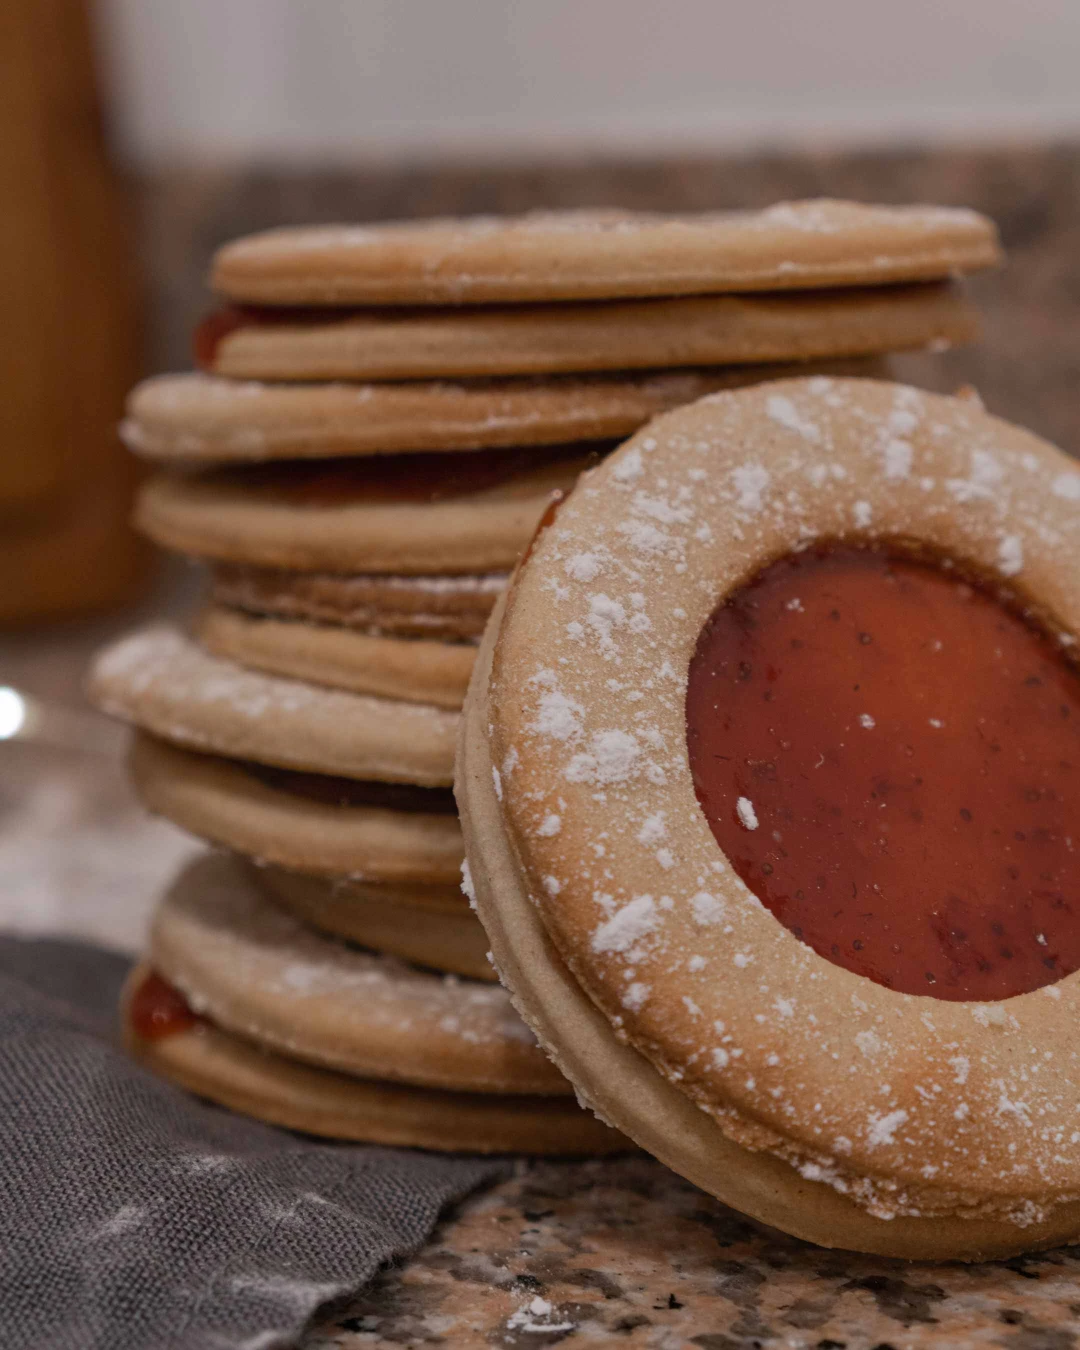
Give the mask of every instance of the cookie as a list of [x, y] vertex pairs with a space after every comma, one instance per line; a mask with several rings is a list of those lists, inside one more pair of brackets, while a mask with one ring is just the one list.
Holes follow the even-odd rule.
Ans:
[[566, 1097], [461, 1093], [357, 1078], [315, 1067], [260, 1048], [184, 1011], [184, 1004], [146, 964], [135, 969], [125, 989], [123, 1016], [125, 1041], [131, 1053], [153, 1071], [222, 1106], [304, 1134], [397, 1147], [414, 1147], [474, 1153], [523, 1152], [556, 1156], [623, 1152], [633, 1145]]
[[435, 786], [450, 785], [457, 715], [439, 708], [325, 688], [250, 670], [208, 653], [179, 629], [154, 625], [121, 638], [97, 657], [91, 674], [90, 695], [103, 710], [177, 745], [264, 764], [364, 780], [371, 779]]
[[216, 604], [258, 615], [328, 624], [352, 630], [401, 637], [420, 637], [443, 641], [461, 641], [480, 638], [495, 601], [506, 585], [506, 573], [411, 576], [368, 574], [301, 573], [278, 568], [266, 568], [243, 564], [217, 563], [211, 570], [211, 598]]
[[[567, 491], [592, 458], [579, 446], [570, 454], [544, 455], [533, 468], [512, 454], [503, 465], [491, 466], [479, 485], [477, 467], [462, 464], [474, 456], [438, 456], [445, 471], [437, 476], [428, 456], [410, 473], [409, 457], [382, 460], [264, 466], [206, 474], [154, 476], [144, 485], [136, 502], [135, 521], [140, 529], [164, 548], [204, 558], [304, 572], [418, 574], [488, 573], [512, 567], [555, 491]], [[305, 588], [305, 596], [319, 604], [348, 604], [352, 601], [341, 585]], [[369, 594], [358, 603], [381, 604], [386, 594]], [[392, 475], [389, 489], [383, 473]]]
[[209, 373], [235, 379], [283, 381], [463, 378], [822, 360], [968, 343], [979, 336], [976, 311], [952, 282], [781, 294], [694, 296], [653, 300], [424, 311], [226, 308], [208, 315], [195, 334], [197, 364]]
[[825, 199], [779, 203], [765, 210], [672, 215], [603, 210], [540, 212], [518, 217], [484, 217], [270, 230], [225, 245], [215, 256], [211, 280], [214, 289], [233, 300], [270, 305], [441, 304], [598, 299], [806, 289], [937, 279], [998, 264], [1000, 251], [993, 223], [972, 211], [931, 206], [877, 206]]
[[675, 1170], [751, 1216], [816, 1243], [907, 1258], [984, 1259], [1076, 1239], [1080, 1232], [1080, 1154], [1068, 1145], [1080, 1106], [1080, 1056], [1073, 1031], [1080, 1008], [1080, 946], [1059, 905], [1076, 870], [1068, 854], [1080, 709], [1074, 654], [1080, 625], [1079, 468], [1042, 440], [985, 414], [977, 403], [872, 381], [804, 380], [724, 394], [659, 419], [583, 480], [523, 565], [478, 660], [459, 745], [458, 793], [479, 913], [514, 1001], [587, 1101]]
[[410, 903], [417, 907], [456, 908], [463, 849], [460, 828], [452, 799], [446, 789], [414, 788], [404, 784], [370, 783], [297, 772], [186, 750], [141, 732], [134, 737], [129, 765], [134, 786], [144, 806], [197, 836], [260, 861], [337, 881], [348, 878], [409, 887]]
[[223, 1029], [256, 1045], [318, 1067], [352, 1075], [457, 1091], [568, 1096], [573, 1090], [536, 1043], [500, 987], [434, 974], [336, 942], [306, 927], [258, 891], [237, 861], [211, 853], [186, 866], [163, 899], [153, 917], [147, 955], [149, 964], [180, 991], [191, 1008]]
[[144, 381], [130, 395], [120, 434], [128, 448], [144, 458], [176, 464], [199, 465], [368, 456], [413, 452], [441, 452], [621, 439], [654, 415], [717, 390], [795, 372], [778, 366], [745, 366], [701, 370], [483, 380], [461, 383], [422, 381], [388, 384], [279, 384], [229, 380], [203, 374], [161, 375]]
[[453, 709], [461, 707], [475, 655], [475, 645], [366, 634], [323, 624], [313, 624], [255, 616], [216, 605], [204, 611], [195, 623], [195, 634], [205, 650], [246, 667], [342, 690]]
[[334, 937], [429, 968], [489, 982], [498, 979], [487, 957], [488, 945], [483, 928], [459, 891], [456, 903], [439, 909], [412, 905], [409, 898], [418, 888], [373, 883], [335, 882], [267, 866], [256, 870], [255, 880], [278, 902], [306, 923]]

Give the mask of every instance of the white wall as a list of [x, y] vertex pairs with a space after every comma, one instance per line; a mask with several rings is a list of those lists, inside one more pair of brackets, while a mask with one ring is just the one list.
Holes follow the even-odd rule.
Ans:
[[100, 0], [121, 143], [141, 160], [199, 156], [325, 156], [388, 152], [422, 154], [445, 148], [497, 154], [525, 150], [726, 147], [822, 138], [849, 143], [1080, 132], [1080, 0]]

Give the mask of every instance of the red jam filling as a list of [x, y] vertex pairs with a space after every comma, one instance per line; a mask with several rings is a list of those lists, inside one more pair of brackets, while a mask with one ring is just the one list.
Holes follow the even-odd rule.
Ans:
[[154, 971], [149, 971], [135, 989], [129, 1004], [129, 1022], [134, 1033], [143, 1040], [152, 1041], [188, 1030], [203, 1021], [189, 1005], [181, 992]]
[[582, 445], [571, 445], [445, 453], [437, 452], [376, 456], [336, 460], [288, 461], [222, 471], [217, 480], [226, 485], [263, 493], [286, 504], [314, 508], [331, 508], [359, 504], [399, 502], [431, 503], [490, 490], [536, 469], [580, 462], [586, 457]]
[[982, 587], [962, 581], [955, 570], [873, 551], [839, 547], [783, 557], [716, 609], [702, 631], [690, 668], [686, 707], [689, 756], [697, 797], [717, 841], [745, 884], [795, 936], [834, 963], [897, 991], [954, 1000], [998, 1000], [1038, 989], [1080, 968], [1080, 678], [1053, 640]]

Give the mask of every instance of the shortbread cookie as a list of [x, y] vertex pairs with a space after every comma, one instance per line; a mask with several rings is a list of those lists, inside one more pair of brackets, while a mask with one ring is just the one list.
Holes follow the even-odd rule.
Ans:
[[190, 1012], [177, 992], [144, 964], [134, 971], [125, 990], [123, 1018], [128, 1049], [150, 1069], [217, 1104], [286, 1128], [317, 1136], [398, 1147], [415, 1147], [474, 1153], [523, 1152], [549, 1155], [602, 1154], [632, 1149], [630, 1142], [566, 1097], [461, 1093], [357, 1078], [314, 1067], [252, 1045]]
[[131, 393], [121, 434], [129, 450], [151, 460], [193, 465], [352, 457], [413, 452], [440, 452], [620, 439], [656, 414], [711, 392], [797, 372], [778, 366], [745, 366], [702, 370], [484, 380], [469, 383], [421, 382], [386, 384], [278, 384], [228, 380], [204, 374], [160, 375], [144, 381]]
[[976, 311], [953, 283], [926, 284], [784, 294], [694, 296], [653, 300], [424, 311], [347, 310], [229, 307], [208, 315], [195, 334], [195, 355], [202, 369], [228, 378], [289, 381], [460, 378], [821, 360], [967, 343], [979, 335]]
[[459, 748], [458, 790], [479, 911], [514, 1000], [582, 1094], [609, 1119], [682, 1174], [752, 1216], [815, 1242], [909, 1258], [990, 1258], [1080, 1237], [1080, 1154], [1069, 1142], [1080, 1113], [1080, 940], [1065, 914], [1076, 873], [1070, 839], [1080, 803], [1080, 680], [1068, 656], [1080, 631], [1079, 467], [1042, 440], [986, 415], [978, 405], [883, 383], [809, 379], [722, 395], [658, 420], [582, 481], [525, 563], [477, 664]]
[[460, 829], [452, 798], [445, 789], [415, 788], [405, 784], [369, 783], [285, 770], [189, 751], [142, 733], [135, 734], [129, 763], [134, 785], [144, 805], [197, 836], [260, 861], [335, 880], [349, 878], [411, 886], [411, 904], [442, 908], [456, 903], [452, 893], [459, 881], [463, 850]]
[[123, 637], [98, 656], [91, 675], [90, 694], [103, 710], [178, 745], [264, 764], [352, 778], [442, 786], [451, 783], [457, 715], [446, 710], [398, 700], [369, 697], [259, 673], [210, 654], [177, 628], [155, 625]]
[[217, 563], [211, 572], [211, 597], [217, 604], [259, 615], [321, 623], [359, 631], [399, 637], [421, 637], [444, 641], [459, 641], [480, 638], [493, 605], [506, 584], [506, 573], [411, 576], [368, 574], [305, 573], [240, 564]]
[[305, 922], [330, 935], [429, 968], [490, 982], [498, 979], [487, 956], [488, 944], [481, 924], [458, 891], [459, 904], [441, 909], [411, 905], [410, 898], [418, 888], [382, 884], [342, 883], [267, 866], [255, 871], [255, 880], [279, 902]]
[[[379, 460], [264, 466], [197, 475], [160, 475], [145, 484], [136, 503], [136, 525], [163, 547], [204, 558], [309, 572], [401, 574], [487, 573], [512, 567], [555, 491], [567, 491], [591, 460], [587, 447], [577, 447], [569, 454], [543, 454], [533, 468], [512, 454], [497, 470], [503, 476], [477, 484], [473, 456], [439, 456], [441, 474], [419, 455], [415, 474], [410, 473], [409, 457]], [[309, 587], [306, 594], [325, 603], [350, 603], [339, 585], [329, 600], [330, 586], [323, 584], [318, 598]]]
[[608, 210], [541, 212], [515, 217], [483, 217], [271, 230], [226, 244], [216, 255], [211, 280], [216, 291], [232, 299], [261, 304], [440, 304], [589, 299], [800, 289], [936, 279], [997, 264], [1001, 256], [993, 223], [972, 211], [929, 206], [887, 207], [824, 199], [777, 204], [765, 210], [676, 216]]
[[372, 955], [315, 933], [262, 894], [236, 860], [211, 853], [186, 866], [161, 902], [153, 920], [146, 959], [183, 994], [189, 1005], [225, 1030], [280, 1054], [339, 1072], [455, 1091], [566, 1095], [572, 1091], [513, 1010], [503, 988], [421, 971], [387, 957]]
[[323, 624], [319, 625], [245, 614], [241, 611], [215, 606], [204, 611], [194, 625], [198, 641], [210, 652], [247, 667], [342, 690], [453, 709], [461, 707], [475, 655], [475, 645], [372, 635]]

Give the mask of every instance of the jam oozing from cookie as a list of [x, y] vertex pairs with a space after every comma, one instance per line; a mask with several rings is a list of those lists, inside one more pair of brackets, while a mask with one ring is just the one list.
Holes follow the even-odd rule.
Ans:
[[[219, 471], [215, 481], [292, 506], [315, 508], [331, 508], [372, 503], [433, 503], [487, 491], [541, 469], [566, 465], [570, 481], [589, 462], [581, 444], [447, 453], [437, 452], [366, 456], [362, 458], [279, 462]], [[605, 444], [597, 450], [597, 457], [609, 447]]]
[[997, 1000], [1040, 988], [1080, 968], [1080, 677], [1054, 640], [980, 586], [967, 583], [946, 567], [839, 545], [789, 556], [774, 563], [717, 609], [702, 630], [690, 668], [687, 699], [688, 749], [696, 793], [716, 839], [745, 884], [792, 933], [826, 959], [895, 990], [953, 1000]]
[[156, 972], [150, 970], [135, 988], [129, 1003], [128, 1017], [132, 1029], [137, 1036], [146, 1041], [156, 1040], [188, 1030], [202, 1021], [198, 1014], [190, 1007], [183, 994]]

